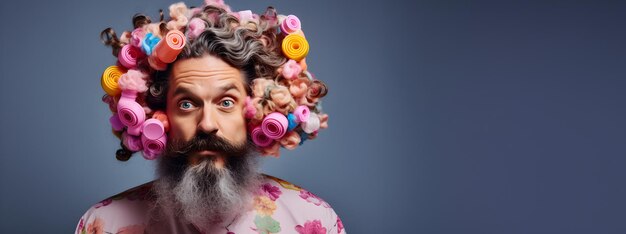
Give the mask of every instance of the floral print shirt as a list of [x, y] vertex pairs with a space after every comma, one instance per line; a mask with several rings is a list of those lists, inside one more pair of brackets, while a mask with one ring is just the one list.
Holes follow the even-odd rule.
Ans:
[[162, 214], [157, 218], [146, 214], [155, 206], [155, 199], [152, 189], [152, 182], [134, 188], [104, 200], [91, 207], [81, 218], [76, 229], [77, 234], [90, 233], [113, 233], [117, 234], [142, 233], [210, 233], [233, 234], [256, 233], [262, 234], [279, 233], [312, 234], [326, 234], [330, 233], [345, 234], [345, 230], [340, 219], [328, 203], [312, 193], [300, 187], [275, 177], [264, 175], [263, 181], [253, 200], [253, 208], [232, 220], [225, 221], [210, 230], [199, 230], [195, 226], [184, 221], [179, 217], [169, 214]]

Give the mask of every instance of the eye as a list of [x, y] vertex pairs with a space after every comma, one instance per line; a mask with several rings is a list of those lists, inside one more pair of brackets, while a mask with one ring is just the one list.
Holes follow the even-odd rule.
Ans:
[[220, 106], [224, 108], [232, 108], [234, 105], [235, 104], [233, 100], [227, 99], [222, 101], [221, 100]]
[[193, 108], [195, 106], [189, 101], [181, 101], [179, 105], [179, 108], [183, 110], [188, 110]]

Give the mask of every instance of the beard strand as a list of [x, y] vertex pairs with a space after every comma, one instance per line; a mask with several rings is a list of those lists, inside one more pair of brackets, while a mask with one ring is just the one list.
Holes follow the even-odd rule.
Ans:
[[[165, 211], [176, 216], [181, 215], [188, 221], [198, 226], [212, 225], [233, 218], [242, 212], [247, 211], [251, 205], [252, 197], [260, 183], [261, 175], [258, 171], [258, 156], [252, 154], [254, 146], [248, 140], [243, 146], [227, 146], [224, 167], [219, 168], [215, 166], [215, 157], [202, 158], [196, 165], [189, 165], [186, 154], [181, 154], [180, 147], [191, 148], [188, 144], [174, 144], [158, 161], [158, 170], [160, 177], [155, 182], [154, 190], [157, 196], [157, 205]], [[216, 141], [225, 141], [221, 138]], [[214, 146], [211, 150], [215, 150]]]

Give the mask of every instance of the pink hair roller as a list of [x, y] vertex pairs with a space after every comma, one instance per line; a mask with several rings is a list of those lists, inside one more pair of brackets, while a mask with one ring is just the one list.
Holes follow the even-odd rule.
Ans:
[[110, 117], [109, 122], [111, 123], [112, 127], [115, 131], [122, 131], [124, 127], [124, 125], [119, 118], [118, 114], [116, 113], [115, 113]]
[[296, 121], [301, 123], [303, 122], [307, 122], [310, 116], [310, 111], [308, 107], [309, 106], [301, 105], [295, 108], [297, 109], [294, 110], [294, 114], [296, 117]]
[[310, 134], [316, 131], [320, 128], [320, 120], [317, 114], [313, 113], [310, 113], [309, 119], [301, 124], [302, 130], [307, 133]]
[[118, 107], [117, 112], [119, 116], [121, 122], [128, 127], [127, 130], [128, 134], [136, 136], [139, 136], [141, 132], [141, 128], [146, 116], [145, 112], [142, 106], [135, 101], [137, 96], [137, 92], [133, 90], [123, 90], [121, 97], [118, 103]]
[[281, 32], [283, 32], [285, 35], [293, 33], [301, 29], [301, 23], [298, 17], [294, 15], [288, 15], [282, 22], [280, 26]]
[[143, 145], [141, 139], [137, 136], [130, 135], [125, 132], [123, 133], [122, 134], [122, 142], [126, 148], [132, 151], [139, 151], [143, 149]]
[[167, 138], [165, 134], [162, 135], [162, 136], [157, 139], [153, 140], [149, 139], [144, 135], [142, 135], [141, 140], [143, 147], [143, 157], [149, 160], [153, 160], [155, 159], [165, 150]]
[[286, 116], [278, 112], [273, 112], [264, 118], [261, 125], [263, 133], [268, 137], [272, 139], [280, 139], [286, 133], [288, 126], [288, 120]]
[[135, 47], [140, 48], [141, 48], [141, 42], [145, 36], [146, 32], [142, 29], [144, 28], [135, 28], [131, 33], [131, 35], [130, 44]]
[[136, 67], [137, 63], [137, 61], [142, 55], [142, 51], [136, 47], [126, 44], [120, 51], [118, 57], [119, 62], [125, 67], [130, 69]]
[[273, 139], [269, 138], [267, 135], [266, 136], [261, 128], [262, 127], [255, 127], [252, 131], [251, 133], [251, 137], [253, 141], [257, 146], [262, 147], [266, 147], [273, 143]]
[[177, 30], [170, 30], [166, 35], [155, 47], [154, 51], [159, 61], [165, 63], [170, 63], [174, 62], [179, 54], [182, 50], [185, 45], [186, 41], [185, 40], [185, 35], [181, 31]]
[[165, 129], [163, 123], [157, 119], [152, 118], [147, 120], [143, 123], [142, 133], [146, 138], [150, 140], [154, 140], [158, 139], [165, 134]]

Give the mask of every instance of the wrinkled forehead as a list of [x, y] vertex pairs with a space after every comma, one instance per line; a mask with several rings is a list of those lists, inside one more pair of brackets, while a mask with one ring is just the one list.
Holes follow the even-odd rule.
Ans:
[[245, 73], [237, 68], [232, 66], [221, 59], [212, 55], [207, 55], [197, 58], [193, 58], [181, 59], [173, 64], [169, 80], [170, 91], [175, 91], [178, 87], [197, 88], [201, 88], [206, 91], [218, 91], [229, 88], [234, 88], [242, 92], [246, 92], [246, 82]]

